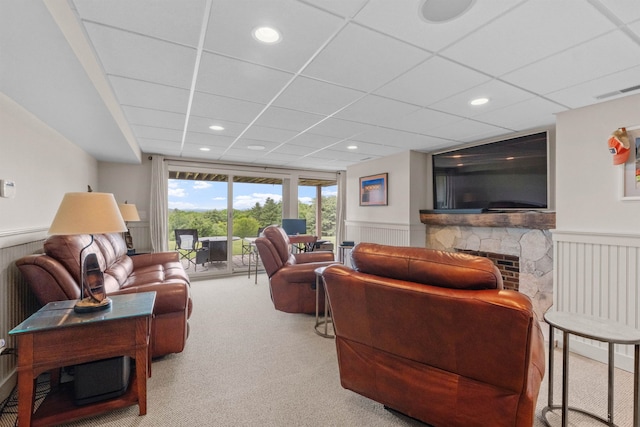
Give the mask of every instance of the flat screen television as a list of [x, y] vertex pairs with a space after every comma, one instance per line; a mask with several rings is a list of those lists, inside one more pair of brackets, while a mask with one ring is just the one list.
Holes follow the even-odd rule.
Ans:
[[517, 209], [548, 209], [548, 144], [547, 131], [501, 141], [436, 154], [432, 156], [433, 166], [434, 206], [435, 210], [446, 210], [475, 211]]
[[282, 219], [282, 227], [285, 231], [287, 235], [302, 235], [306, 234], [306, 219]]

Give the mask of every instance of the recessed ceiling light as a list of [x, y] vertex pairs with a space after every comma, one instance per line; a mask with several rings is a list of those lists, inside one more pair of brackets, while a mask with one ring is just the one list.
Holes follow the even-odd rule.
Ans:
[[213, 125], [209, 126], [209, 129], [216, 131], [221, 131], [225, 129], [223, 126], [217, 125]]
[[347, 146], [347, 149], [351, 150], [355, 150], [359, 148], [358, 147], [357, 145], [351, 145]]
[[462, 163], [457, 164], [458, 167], [461, 167], [465, 165]]
[[252, 32], [253, 37], [257, 40], [263, 43], [269, 44], [273, 44], [277, 43], [281, 40], [281, 36], [279, 32], [275, 29], [271, 27], [265, 27], [259, 27], [255, 28]]
[[210, 151], [210, 148], [206, 147], [202, 147], [198, 150], [202, 151], [206, 151], [204, 152], [209, 151]]
[[419, 7], [419, 16], [426, 21], [432, 23], [441, 23], [450, 21], [462, 15], [470, 9], [475, 2], [475, 0], [423, 0]]
[[469, 104], [473, 106], [478, 106], [483, 105], [489, 102], [489, 99], [484, 97], [479, 97], [481, 98], [477, 98], [470, 101]]
[[506, 160], [514, 160], [514, 157], [507, 157]]
[[261, 145], [251, 145], [247, 146], [247, 149], [256, 151], [260, 151], [265, 149], [265, 146]]

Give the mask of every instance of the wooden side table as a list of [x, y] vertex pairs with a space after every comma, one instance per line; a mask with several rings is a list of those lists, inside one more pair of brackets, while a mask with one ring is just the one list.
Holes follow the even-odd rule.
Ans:
[[[557, 409], [562, 409], [562, 427], [568, 426], [568, 414], [570, 410], [577, 412], [610, 426], [614, 426], [613, 405], [614, 369], [614, 344], [634, 345], [634, 371], [633, 426], [640, 426], [639, 397], [640, 355], [640, 330], [606, 319], [574, 313], [550, 311], [543, 316], [550, 327], [549, 342], [549, 361], [548, 376], [549, 380], [548, 397], [548, 405], [542, 410], [543, 420], [546, 425], [550, 426], [546, 416], [548, 412]], [[607, 419], [582, 409], [569, 407], [568, 403], [569, 375], [568, 369], [569, 345], [569, 334], [608, 343], [608, 410]], [[554, 328], [563, 331], [563, 361], [562, 384], [562, 400], [561, 405], [553, 405], [553, 368], [554, 360], [553, 356]]]
[[[155, 292], [139, 293], [110, 296], [113, 305], [110, 309], [93, 313], [78, 314], [73, 311], [75, 300], [51, 302], [9, 332], [17, 337], [18, 357], [18, 426], [50, 426], [138, 403], [140, 416], [147, 413], [146, 383], [151, 374], [149, 345], [151, 330], [151, 318], [156, 296]], [[73, 402], [72, 390], [63, 386], [49, 393], [36, 412], [33, 414], [35, 380], [41, 373], [63, 367], [118, 356], [129, 356], [135, 359], [135, 370], [128, 390], [121, 396], [112, 399], [77, 407]]]

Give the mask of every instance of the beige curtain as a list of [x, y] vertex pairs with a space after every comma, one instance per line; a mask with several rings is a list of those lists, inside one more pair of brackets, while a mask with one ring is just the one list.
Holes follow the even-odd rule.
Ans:
[[340, 246], [341, 242], [346, 239], [345, 232], [346, 208], [346, 171], [337, 172], [337, 208], [336, 217], [336, 247]]
[[164, 160], [164, 156], [156, 155], [152, 155], [152, 162], [151, 173], [150, 222], [151, 244], [153, 252], [162, 252], [168, 250], [168, 234], [167, 230], [168, 222], [168, 165]]

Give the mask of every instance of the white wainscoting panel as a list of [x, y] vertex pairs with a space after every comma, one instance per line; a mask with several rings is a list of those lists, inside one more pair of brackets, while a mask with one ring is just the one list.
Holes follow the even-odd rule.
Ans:
[[374, 222], [351, 221], [345, 221], [345, 232], [346, 238], [343, 240], [350, 240], [356, 243], [364, 242], [398, 246], [410, 246], [410, 240], [411, 226], [407, 224], [380, 223]]
[[[553, 235], [555, 257], [554, 262], [554, 303], [552, 309], [606, 318], [636, 328], [640, 328], [640, 235], [618, 235], [554, 230]], [[571, 350], [601, 361], [606, 362], [606, 344], [572, 336]], [[617, 365], [626, 370], [633, 370], [633, 346], [622, 346], [616, 346]]]

